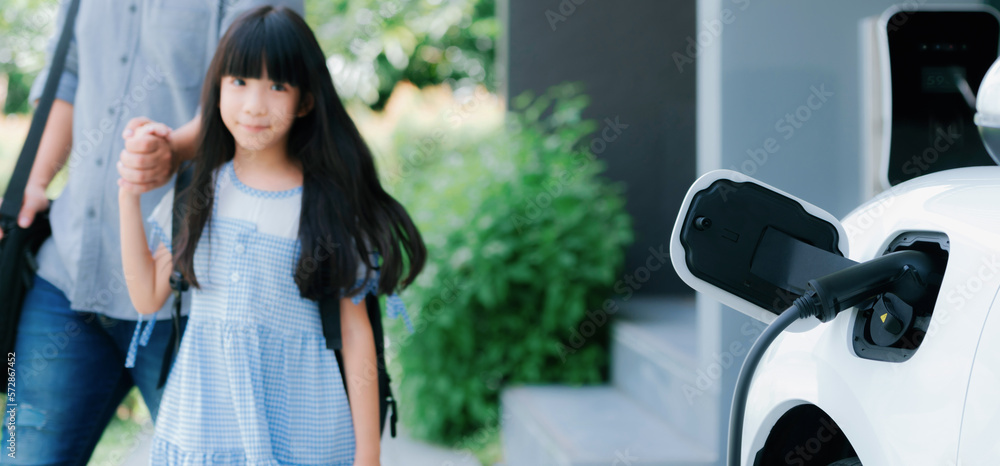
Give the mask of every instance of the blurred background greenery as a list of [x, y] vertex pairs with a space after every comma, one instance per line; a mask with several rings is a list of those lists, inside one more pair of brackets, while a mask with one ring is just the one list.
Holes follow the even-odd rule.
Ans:
[[[564, 84], [540, 96], [518, 96], [511, 112], [497, 93], [494, 59], [498, 28], [492, 0], [306, 0], [307, 19], [323, 45], [337, 89], [375, 155], [384, 184], [415, 218], [429, 249], [428, 268], [403, 296], [417, 330], [412, 335], [398, 322], [388, 322], [388, 357], [406, 430], [417, 438], [472, 451], [484, 465], [501, 461], [498, 396], [504, 385], [522, 383], [596, 384], [607, 378], [607, 326], [581, 344], [570, 342], [589, 309], [598, 309], [623, 265], [625, 247], [632, 241], [631, 221], [625, 213], [621, 186], [609, 184], [601, 176], [605, 166], [589, 151], [588, 137], [597, 125], [580, 117], [588, 101], [579, 85]], [[4, 190], [28, 128], [31, 108], [26, 99], [33, 79], [44, 62], [44, 47], [52, 32], [57, 0], [6, 0], [0, 19], [0, 190]], [[91, 464], [118, 464], [129, 455], [139, 437], [151, 433], [151, 422], [137, 390], [131, 391], [102, 437]], [[68, 174], [62, 173], [49, 188], [50, 197], [57, 197]]]
[[[383, 106], [396, 83], [405, 80], [420, 87], [440, 83], [449, 83], [453, 88], [484, 83], [490, 91], [495, 91], [494, 54], [498, 25], [494, 15], [494, 0], [306, 0], [306, 15], [324, 50], [338, 90], [346, 100], [359, 100], [377, 109]], [[44, 63], [44, 47], [53, 30], [58, 0], [5, 0], [0, 20], [0, 86], [0, 99], [3, 103], [3, 114], [27, 113], [30, 108], [27, 97], [32, 81]]]
[[[589, 150], [589, 137], [597, 123], [580, 118], [589, 100], [573, 83], [554, 87], [538, 98], [526, 95], [514, 101], [516, 111], [502, 115], [483, 91], [481, 110], [469, 111], [456, 127], [428, 125], [419, 112], [405, 111], [393, 131], [383, 133], [396, 141], [392, 155], [379, 164], [392, 194], [412, 212], [427, 244], [429, 256], [426, 270], [403, 297], [415, 314], [415, 333], [411, 334], [398, 322], [391, 324], [390, 367], [395, 370], [403, 422], [416, 437], [482, 452], [480, 459], [489, 465], [498, 427], [498, 401], [501, 388], [510, 384], [597, 384], [606, 380], [608, 325], [586, 336], [584, 345], [571, 343], [588, 311], [599, 309], [624, 262], [624, 249], [633, 239], [620, 186], [609, 184], [598, 176], [605, 168]], [[424, 106], [430, 91], [417, 93], [424, 101], [399, 107], [413, 110]], [[405, 98], [405, 92], [396, 92], [390, 100], [386, 114], [395, 109], [396, 98]], [[432, 135], [443, 128], [447, 130], [440, 139]], [[365, 131], [374, 145], [374, 131]]]

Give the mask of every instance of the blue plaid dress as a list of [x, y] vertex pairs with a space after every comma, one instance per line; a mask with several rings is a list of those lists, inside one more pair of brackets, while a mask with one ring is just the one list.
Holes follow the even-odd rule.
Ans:
[[[301, 246], [297, 238], [302, 187], [279, 192], [254, 189], [241, 183], [230, 160], [216, 172], [211, 234], [204, 232], [196, 249], [194, 269], [202, 288], [194, 292], [188, 323], [161, 402], [153, 440], [151, 464], [190, 465], [225, 464], [275, 465], [279, 464], [352, 465], [355, 441], [350, 409], [335, 355], [326, 348], [317, 302], [301, 298], [293, 276]], [[149, 218], [153, 249], [162, 241], [170, 247], [172, 192], [168, 192]], [[144, 341], [155, 321], [149, 321], [143, 333], [141, 319], [137, 324], [127, 364], [133, 364], [136, 347]], [[403, 312], [398, 296], [391, 296], [388, 303], [389, 315]], [[373, 292], [378, 279], [375, 272], [368, 288], [354, 299], [359, 303], [365, 293]]]

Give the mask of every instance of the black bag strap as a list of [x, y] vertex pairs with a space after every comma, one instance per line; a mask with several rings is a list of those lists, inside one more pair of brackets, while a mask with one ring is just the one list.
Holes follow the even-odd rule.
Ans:
[[[162, 361], [160, 377], [157, 385], [158, 389], [164, 386], [179, 347], [183, 331], [180, 327], [182, 300], [182, 293], [189, 289], [189, 285], [184, 279], [175, 262], [173, 271], [170, 278], [170, 283], [174, 297], [172, 317], [172, 325], [171, 336]], [[171, 236], [172, 250], [176, 251], [179, 244], [178, 240], [183, 219], [183, 210], [182, 206], [186, 205], [186, 199], [188, 195], [187, 188], [190, 184], [193, 173], [193, 161], [187, 161], [179, 166], [174, 188], [174, 198], [172, 211]]]
[[7, 231], [16, 226], [16, 220], [21, 208], [25, 189], [55, 97], [64, 70], [76, 18], [79, 7], [79, 0], [71, 0], [63, 25], [40, 100], [32, 119], [27, 137], [22, 149], [11, 178], [3, 197], [4, 201], [0, 207], [0, 216], [2, 228]]
[[[372, 295], [367, 295], [365, 299], [366, 310], [372, 328], [376, 351], [376, 358], [378, 379], [380, 418], [380, 435], [384, 430], [386, 418], [389, 415], [391, 437], [395, 438], [397, 434], [398, 411], [396, 401], [392, 393], [390, 380], [385, 362], [384, 349], [384, 336], [379, 301], [377, 297]], [[347, 381], [343, 363], [339, 297], [328, 296], [320, 300], [320, 311], [323, 330], [328, 349], [334, 350], [344, 385], [347, 394]]]

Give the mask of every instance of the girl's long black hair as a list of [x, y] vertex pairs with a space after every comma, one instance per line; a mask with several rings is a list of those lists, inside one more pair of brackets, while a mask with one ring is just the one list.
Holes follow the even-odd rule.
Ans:
[[[297, 118], [290, 129], [287, 152], [289, 157], [300, 162], [303, 173], [303, 192], [298, 234], [301, 244], [301, 252], [294, 275], [302, 297], [315, 300], [344, 290], [350, 296], [364, 288], [355, 284], [360, 260], [369, 269], [380, 268], [379, 293], [388, 293], [407, 287], [422, 269], [426, 259], [426, 250], [420, 234], [404, 208], [384, 190], [378, 179], [372, 155], [335, 91], [321, 48], [309, 27], [297, 13], [284, 7], [265, 6], [247, 12], [237, 18], [221, 40], [207, 73], [201, 96], [201, 128], [191, 183], [188, 187], [183, 218], [174, 259], [185, 280], [201, 289], [194, 272], [194, 252], [203, 231], [210, 221], [214, 199], [213, 172], [234, 157], [236, 148], [234, 138], [223, 122], [219, 111], [220, 85], [223, 77], [260, 78], [265, 65], [269, 80], [298, 87], [302, 99], [312, 99], [313, 107], [306, 115]], [[381, 265], [372, 263], [369, 255], [377, 251], [383, 259]]]

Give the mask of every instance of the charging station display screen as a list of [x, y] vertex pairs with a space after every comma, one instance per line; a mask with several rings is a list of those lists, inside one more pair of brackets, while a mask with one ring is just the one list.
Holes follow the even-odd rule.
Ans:
[[925, 92], [961, 92], [958, 83], [962, 80], [967, 80], [964, 67], [953, 66], [947, 67], [929, 66], [922, 68], [921, 73], [922, 90]]
[[887, 24], [887, 31], [891, 72], [892, 125], [889, 155], [888, 180], [893, 185], [926, 174], [959, 167], [996, 165], [985, 149], [973, 120], [975, 95], [985, 74], [997, 57], [1000, 38], [1000, 22], [990, 13], [979, 11], [957, 12], [933, 11], [901, 11], [892, 16]]

